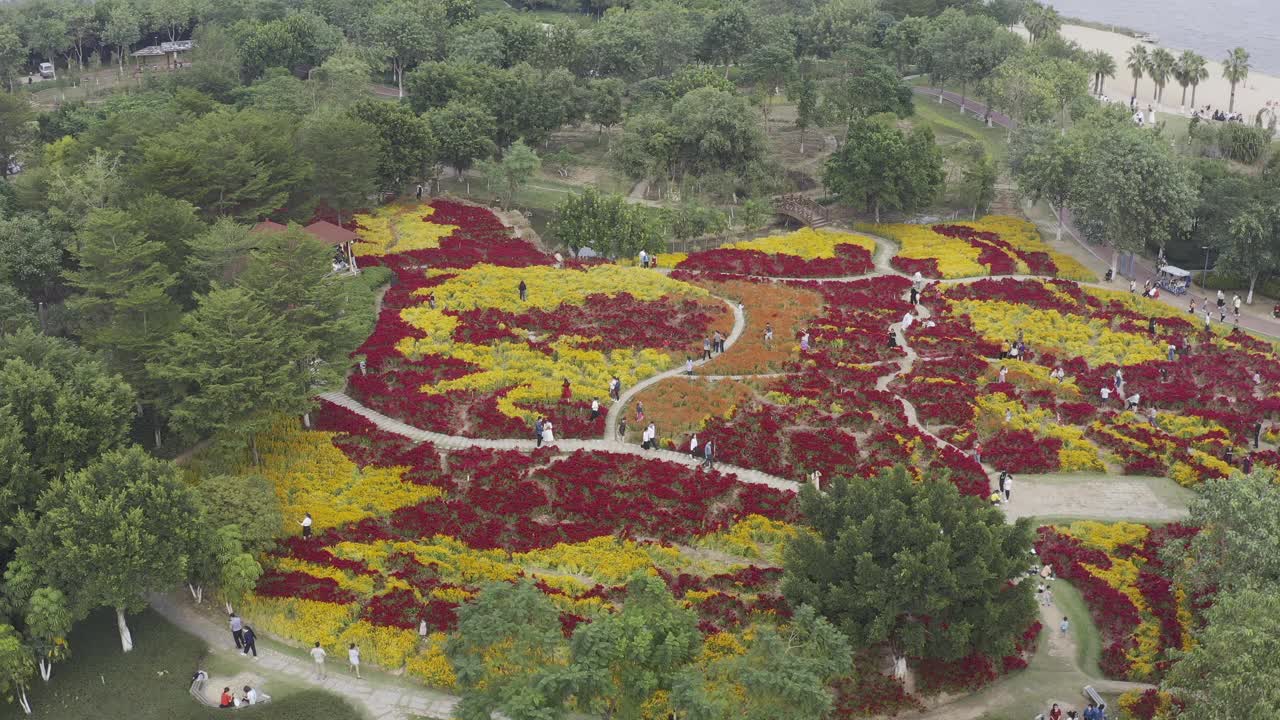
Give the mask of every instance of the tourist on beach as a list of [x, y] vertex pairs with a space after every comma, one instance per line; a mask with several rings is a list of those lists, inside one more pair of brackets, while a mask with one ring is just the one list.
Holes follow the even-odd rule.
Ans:
[[310, 651], [310, 653], [316, 665], [317, 676], [323, 680], [326, 676], [325, 661], [327, 654], [325, 650], [321, 647], [321, 644], [318, 640]]

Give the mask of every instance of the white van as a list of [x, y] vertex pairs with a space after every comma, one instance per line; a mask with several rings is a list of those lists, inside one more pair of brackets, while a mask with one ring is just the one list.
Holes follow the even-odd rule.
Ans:
[[42, 78], [51, 78], [55, 77], [55, 68], [52, 63], [44, 62], [39, 65], [39, 73]]

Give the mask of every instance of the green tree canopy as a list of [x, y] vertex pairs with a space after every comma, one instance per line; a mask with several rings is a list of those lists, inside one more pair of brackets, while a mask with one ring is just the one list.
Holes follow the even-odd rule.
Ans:
[[827, 160], [823, 170], [823, 181], [829, 190], [849, 203], [861, 205], [879, 221], [881, 207], [908, 211], [932, 202], [943, 186], [942, 156], [927, 126], [918, 126], [907, 136], [897, 128], [876, 120], [859, 117], [850, 122], [847, 140], [841, 148]]
[[589, 247], [608, 258], [632, 257], [643, 250], [651, 253], [660, 251], [662, 246], [656, 222], [640, 207], [627, 204], [624, 198], [615, 194], [603, 194], [591, 187], [581, 194], [568, 196], [558, 207], [549, 227], [552, 235], [575, 252], [580, 248]]
[[1280, 518], [1280, 488], [1274, 484], [1272, 473], [1256, 470], [1253, 474], [1206, 480], [1191, 503], [1189, 524], [1201, 529], [1187, 544], [1168, 543], [1164, 552], [1164, 560], [1174, 570], [1179, 584], [1192, 592], [1216, 589], [1230, 591], [1250, 585], [1280, 587]]
[[494, 152], [495, 146], [492, 138], [495, 133], [495, 121], [492, 115], [476, 105], [454, 102], [425, 115], [436, 141], [439, 158], [453, 167], [460, 175], [476, 161], [487, 157]]
[[64, 253], [63, 236], [49, 225], [38, 213], [21, 213], [7, 219], [0, 219], [0, 281], [15, 288], [28, 297], [48, 298], [54, 289], [61, 271]]
[[368, 206], [375, 187], [377, 166], [382, 152], [382, 140], [375, 128], [359, 118], [333, 111], [322, 111], [309, 117], [298, 132], [298, 146], [302, 156], [308, 160], [313, 169], [307, 186], [310, 198], [336, 211], [340, 222], [344, 216], [349, 217], [354, 210]]
[[355, 117], [370, 125], [380, 140], [376, 173], [379, 182], [386, 188], [401, 188], [413, 179], [428, 177], [428, 168], [436, 162], [436, 145], [435, 138], [427, 121], [414, 113], [408, 106], [388, 103], [377, 100], [363, 100], [353, 105], [349, 112]]
[[260, 475], [216, 475], [201, 479], [195, 487], [195, 498], [207, 526], [215, 530], [231, 524], [239, 529], [239, 540], [246, 551], [257, 554], [271, 549], [280, 533], [284, 523], [280, 502], [271, 483]]
[[801, 534], [785, 549], [783, 593], [793, 605], [809, 604], [836, 625], [858, 649], [885, 643], [899, 660], [908, 656], [955, 660], [977, 650], [993, 656], [1006, 656], [1037, 613], [1027, 584], [1013, 584], [1023, 573], [1031, 546], [1031, 526], [1026, 518], [1008, 525], [1002, 513], [976, 498], [961, 496], [953, 485], [938, 477], [916, 483], [901, 466], [870, 480], [835, 478], [821, 494], [806, 485], [800, 496], [801, 511], [815, 534]]

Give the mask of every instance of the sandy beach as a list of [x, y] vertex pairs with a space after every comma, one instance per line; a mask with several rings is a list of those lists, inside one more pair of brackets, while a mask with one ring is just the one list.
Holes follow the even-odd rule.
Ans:
[[[1127, 101], [1133, 91], [1133, 78], [1125, 64], [1129, 49], [1141, 41], [1126, 35], [1074, 25], [1064, 25], [1060, 31], [1062, 37], [1074, 41], [1087, 50], [1104, 50], [1116, 58], [1117, 72], [1115, 79], [1106, 79], [1103, 92], [1115, 101]], [[1270, 102], [1273, 107], [1280, 106], [1280, 78], [1252, 71], [1245, 81], [1237, 85], [1235, 111], [1245, 113], [1249, 120]], [[1217, 56], [1206, 56], [1210, 77], [1200, 84], [1196, 92], [1196, 104], [1201, 107], [1209, 105], [1216, 109], [1226, 110], [1230, 96], [1230, 85], [1222, 76], [1221, 58], [1226, 56], [1228, 48], [1224, 48]], [[1171, 78], [1165, 88], [1163, 105], [1156, 105], [1157, 109], [1166, 112], [1182, 112], [1189, 115], [1191, 108], [1179, 108], [1183, 88]], [[1138, 82], [1137, 98], [1142, 108], [1153, 103], [1154, 85], [1148, 76]], [[1175, 57], [1181, 53], [1181, 49], [1165, 46]], [[1188, 88], [1187, 103], [1191, 102], [1191, 92]], [[1147, 45], [1148, 50], [1155, 49], [1155, 45]]]

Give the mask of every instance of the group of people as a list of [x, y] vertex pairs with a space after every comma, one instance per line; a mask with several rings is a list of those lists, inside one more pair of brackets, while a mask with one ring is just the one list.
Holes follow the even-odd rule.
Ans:
[[[1228, 304], [1222, 290], [1218, 290], [1216, 297], [1216, 309], [1220, 323], [1225, 323], [1228, 310]], [[1233, 293], [1233, 297], [1230, 303], [1230, 310], [1233, 316], [1233, 323], [1235, 327], [1239, 327], [1242, 301], [1238, 293]], [[1203, 301], [1202, 309], [1205, 321], [1205, 329], [1207, 330], [1211, 327], [1213, 310], [1207, 297]], [[1194, 296], [1189, 299], [1188, 313], [1194, 316], [1197, 310], [1197, 300]]]
[[996, 489], [989, 498], [993, 506], [998, 506], [1003, 503], [1007, 504], [1011, 499], [1011, 494], [1013, 482], [1013, 474], [1005, 470], [1001, 470], [997, 478]]
[[[1047, 716], [1048, 720], [1097, 720], [1106, 720], [1106, 715], [1104, 710], [1096, 705], [1093, 701], [1090, 701], [1087, 708], [1084, 710], [1082, 716], [1077, 710], [1068, 710], [1064, 712], [1057, 702], [1053, 704]], [[1037, 720], [1044, 720], [1045, 715], [1039, 715]]]
[[1214, 111], [1208, 104], [1202, 109], [1195, 109], [1192, 113], [1192, 117], [1202, 120], [1212, 120], [1222, 122], [1243, 122], [1244, 118], [1243, 113], [1235, 112], [1225, 112], [1219, 109]]
[[229, 686], [224, 687], [220, 697], [219, 704], [219, 708], [237, 708], [246, 705], [256, 705], [262, 699], [257, 690], [247, 684], [243, 688], [243, 695], [235, 695]]
[[725, 350], [726, 339], [724, 334], [717, 330], [709, 337], [703, 339], [703, 349], [702, 360], [710, 360], [714, 354], [723, 353]]
[[[317, 640], [310, 652], [316, 667], [317, 678], [322, 680], [327, 677], [326, 663], [328, 653]], [[348, 649], [348, 665], [357, 679], [362, 679], [360, 673], [360, 651], [355, 643], [350, 643]]]
[[[1152, 279], [1148, 279], [1144, 284], [1142, 296], [1155, 300], [1159, 300], [1160, 290], [1159, 285]], [[1136, 293], [1136, 279], [1131, 279], [1129, 286], [1129, 293]]]
[[534, 421], [534, 432], [536, 447], [540, 448], [545, 444], [549, 445], [554, 444], [555, 440], [554, 433], [554, 424], [547, 418], [540, 416]]

